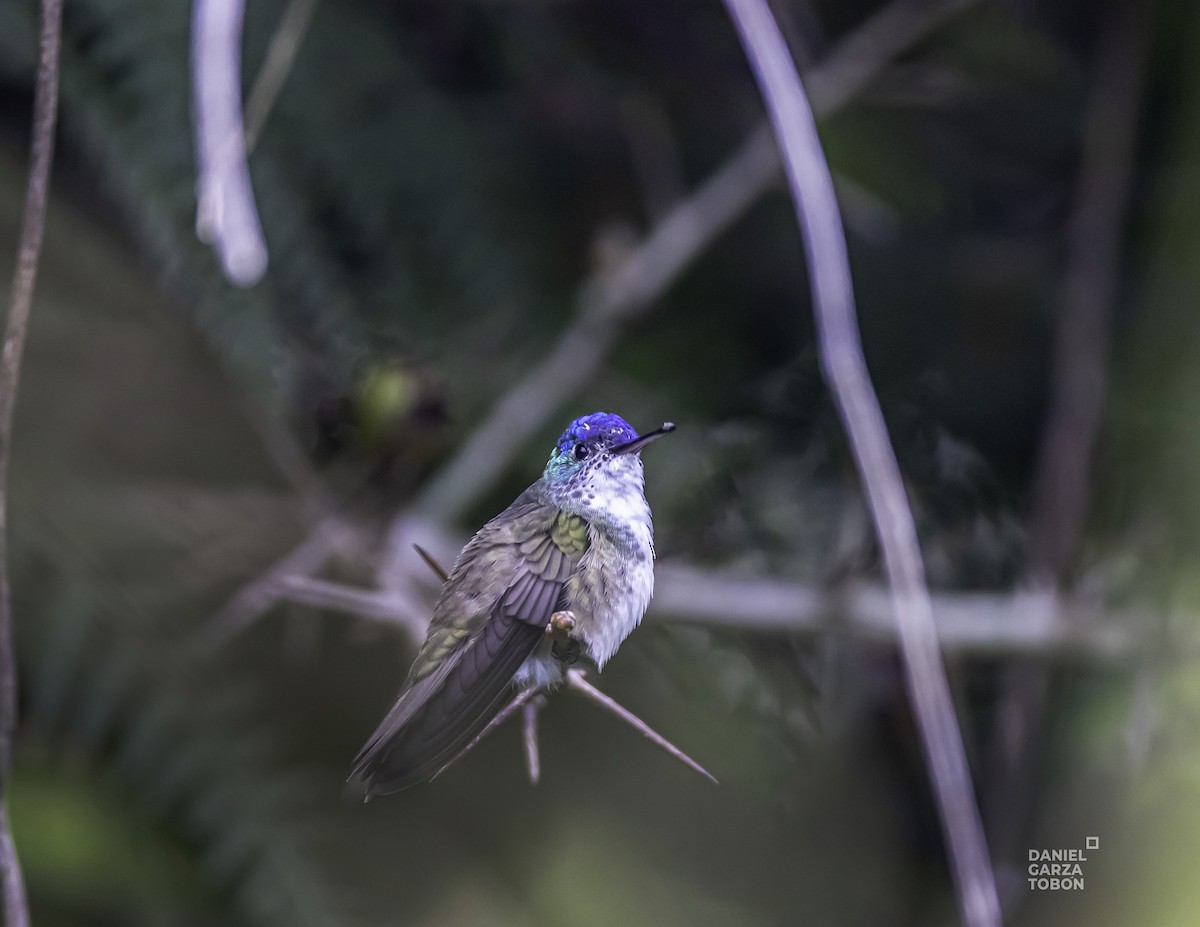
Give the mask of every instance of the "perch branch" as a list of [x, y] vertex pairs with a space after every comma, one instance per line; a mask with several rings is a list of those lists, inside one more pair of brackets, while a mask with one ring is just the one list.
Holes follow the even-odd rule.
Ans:
[[243, 0], [194, 0], [192, 24], [192, 67], [194, 118], [199, 172], [196, 228], [199, 239], [216, 247], [227, 277], [238, 286], [250, 286], [258, 282], [266, 271], [267, 252], [255, 204], [247, 162], [241, 103], [240, 48], [244, 8]]
[[[532, 783], [536, 785], [540, 778], [540, 765], [536, 719], [545, 690], [544, 686], [519, 691], [465, 747], [433, 775], [434, 780], [464, 757], [484, 738], [520, 709], [523, 714], [523, 742], [529, 776]], [[717, 779], [683, 751], [652, 728], [643, 720], [606, 694], [586, 681], [582, 670], [572, 669], [567, 672], [567, 685], [615, 715], [669, 754], [716, 784]]]
[[35, 86], [30, 166], [18, 250], [0, 365], [0, 883], [3, 889], [4, 923], [10, 927], [28, 927], [30, 919], [24, 882], [9, 822], [7, 797], [17, 716], [17, 672], [13, 638], [13, 619], [8, 544], [8, 481], [16, 395], [45, 226], [57, 115], [62, 8], [61, 0], [42, 0], [39, 52]]
[[[865, 583], [831, 590], [797, 581], [730, 576], [674, 563], [656, 568], [656, 593], [647, 619], [759, 633], [815, 634], [847, 634], [890, 645], [897, 641], [897, 629], [891, 593], [884, 587]], [[1076, 659], [1105, 662], [1137, 658], [1142, 643], [1137, 630], [1145, 626], [1145, 616], [1134, 612], [1104, 612], [1101, 620], [1094, 619], [1102, 610], [1098, 604], [1063, 601], [1045, 592], [1002, 594], [980, 593], [941, 593], [931, 596], [940, 648], [957, 655], [986, 657], [1023, 656], [1035, 659]], [[277, 588], [280, 598], [314, 607], [336, 610], [379, 622], [404, 626], [418, 642], [424, 635], [424, 618], [414, 619], [413, 603], [395, 594], [292, 575], [280, 577]], [[1179, 640], [1176, 645], [1185, 653], [1200, 653], [1200, 640]], [[417, 608], [418, 617], [429, 610]]]
[[[537, 732], [538, 713], [544, 704], [545, 686], [522, 691], [490, 721], [480, 733], [458, 754], [434, 774], [434, 779], [469, 751], [492, 730], [518, 709], [522, 709], [523, 727], [523, 742], [528, 773], [531, 783], [535, 785], [540, 781], [540, 754]], [[653, 729], [644, 721], [597, 688], [586, 682], [583, 670], [572, 669], [567, 672], [567, 684], [626, 722], [668, 753], [715, 783], [716, 779], [687, 754]], [[449, 577], [444, 568], [423, 548], [416, 546], [416, 550], [432, 571], [444, 581]]]
[[522, 710], [523, 730], [523, 739], [527, 770], [531, 784], [536, 785], [540, 780], [540, 755], [537, 728], [538, 715], [544, 700], [540, 697], [524, 703]]
[[537, 696], [541, 690], [536, 688], [532, 688], [519, 691], [487, 724], [480, 733], [473, 738], [463, 749], [444, 765], [431, 777], [431, 781], [441, 775], [448, 769], [464, 757], [481, 741], [492, 731]]
[[914, 521], [879, 404], [869, 377], [859, 335], [846, 244], [830, 171], [817, 133], [815, 119], [783, 39], [765, 0], [725, 0], [763, 95], [782, 152], [807, 258], [822, 368], [841, 417], [867, 495], [890, 584], [910, 697], [917, 719], [964, 920], [970, 927], [999, 927], [1001, 917], [995, 880], [941, 654]]
[[603, 692], [586, 681], [583, 670], [573, 669], [568, 671], [567, 678], [568, 686], [617, 716], [666, 752], [715, 784], [719, 784], [717, 779], [702, 766], [683, 751], [652, 728], [647, 723]]

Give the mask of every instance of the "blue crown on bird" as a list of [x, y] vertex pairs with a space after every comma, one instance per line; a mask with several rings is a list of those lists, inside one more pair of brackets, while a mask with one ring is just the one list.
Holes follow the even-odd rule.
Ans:
[[561, 454], [568, 454], [576, 444], [591, 444], [616, 445], [636, 440], [639, 436], [635, 429], [619, 415], [603, 412], [597, 412], [574, 419], [557, 441], [557, 451]]
[[659, 429], [640, 435], [622, 416], [604, 412], [596, 412], [575, 419], [562, 434], [551, 454], [547, 469], [562, 472], [564, 468], [569, 470], [586, 459], [594, 456], [594, 451], [606, 451], [612, 457], [636, 453], [657, 438], [674, 430], [676, 425], [667, 421]]

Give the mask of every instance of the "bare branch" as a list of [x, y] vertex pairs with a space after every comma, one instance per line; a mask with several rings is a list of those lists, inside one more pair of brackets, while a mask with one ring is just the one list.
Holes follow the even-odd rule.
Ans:
[[245, 141], [247, 153], [254, 150], [268, 116], [289, 74], [317, 7], [317, 0], [291, 0], [269, 44], [266, 55], [247, 100], [245, 110]]
[[1031, 558], [1032, 571], [1041, 579], [1058, 580], [1077, 548], [1088, 506], [1092, 459], [1106, 400], [1113, 319], [1119, 286], [1118, 268], [1134, 158], [1139, 110], [1149, 48], [1151, 2], [1117, 2], [1101, 42], [1095, 80], [1087, 109], [1074, 209], [1069, 217], [1060, 311], [1055, 339], [1051, 402], [1035, 476]]
[[321, 568], [342, 544], [346, 528], [337, 517], [329, 517], [318, 524], [302, 542], [257, 578], [242, 588], [203, 626], [212, 646], [223, 644], [245, 628], [281, 600], [287, 591], [285, 577], [294, 585], [296, 576], [309, 576]]
[[430, 781], [437, 778], [453, 765], [464, 757], [484, 738], [512, 715], [540, 694], [541, 690], [536, 687], [519, 691], [512, 700], [508, 702], [464, 748], [433, 774]]
[[[516, 454], [559, 407], [595, 375], [626, 325], [641, 316], [717, 238], [779, 180], [779, 162], [768, 126], [762, 125], [753, 132], [733, 156], [692, 194], [669, 211], [625, 262], [586, 281], [581, 289], [576, 318], [544, 359], [498, 401], [484, 420], [424, 490], [414, 507], [424, 517], [450, 523], [492, 486]], [[838, 110], [880, 74], [895, 56], [929, 33], [951, 15], [976, 0], [943, 0], [933, 3], [903, 0], [867, 21], [810, 74], [816, 111], [824, 116]], [[384, 566], [384, 581], [403, 555], [408, 539], [399, 532]]]
[[[893, 644], [899, 637], [893, 596], [885, 587], [862, 583], [832, 590], [794, 581], [729, 576], [677, 564], [658, 567], [651, 618], [751, 631], [779, 633], [841, 633]], [[951, 653], [992, 657], [1022, 655], [1043, 659], [1060, 657], [1107, 660], [1132, 658], [1141, 646], [1139, 629], [1145, 627], [1144, 616], [1133, 613], [1104, 613], [1101, 620], [1079, 621], [1071, 616], [1085, 613], [1094, 616], [1103, 611], [1094, 605], [1065, 603], [1049, 593], [940, 593], [931, 597], [939, 647]]]
[[545, 699], [540, 696], [527, 702], [522, 709], [523, 719], [523, 738], [527, 770], [531, 784], [537, 785], [540, 780], [540, 758], [538, 741], [537, 726], [538, 715]]
[[[830, 589], [797, 581], [734, 576], [676, 563], [657, 567], [655, 597], [646, 619], [730, 629], [752, 633], [842, 634], [882, 643], [896, 644], [898, 634], [892, 595], [886, 587], [865, 583]], [[941, 593], [931, 596], [940, 649], [962, 656], [998, 657], [1025, 656], [1041, 660], [1069, 660], [1128, 661], [1142, 654], [1147, 616], [1136, 612], [1110, 612], [1095, 603], [1064, 601], [1047, 592], [1001, 594], [979, 593]], [[294, 575], [278, 577], [276, 588], [281, 599], [344, 612], [372, 620], [405, 627], [418, 641], [423, 639], [427, 609], [402, 596]], [[1175, 646], [1189, 653], [1200, 652], [1200, 640], [1177, 640]]]
[[879, 404], [869, 377], [859, 335], [846, 244], [832, 180], [807, 98], [784, 42], [765, 0], [725, 0], [761, 89], [782, 153], [807, 256], [822, 366], [846, 430], [868, 498], [892, 591], [906, 676], [939, 809], [963, 916], [971, 927], [997, 927], [1002, 922], [995, 881], [941, 655], [914, 522]]
[[19, 246], [0, 364], [0, 880], [3, 890], [4, 923], [10, 927], [27, 927], [30, 919], [23, 877], [9, 823], [7, 796], [17, 716], [17, 672], [13, 642], [13, 618], [8, 546], [8, 482], [15, 404], [24, 346], [44, 234], [57, 116], [62, 7], [61, 0], [42, 0], [38, 65], [36, 74], [30, 166]]
[[199, 170], [197, 218], [197, 236], [214, 245], [219, 254], [227, 277], [238, 286], [251, 286], [260, 280], [267, 267], [267, 253], [253, 195], [247, 162], [241, 103], [240, 48], [244, 7], [243, 0], [194, 0], [192, 24], [192, 53], [194, 118]]
[[666, 752], [714, 783], [719, 784], [718, 780], [702, 766], [683, 751], [652, 728], [644, 721], [606, 694], [586, 681], [583, 670], [573, 669], [568, 671], [567, 685], [612, 713], [638, 731]]
[[276, 601], [283, 600], [316, 608], [338, 610], [387, 623], [401, 625], [417, 643], [424, 638], [428, 623], [428, 609], [404, 596], [393, 592], [382, 593], [318, 579], [302, 574], [289, 574], [273, 571], [268, 575]]

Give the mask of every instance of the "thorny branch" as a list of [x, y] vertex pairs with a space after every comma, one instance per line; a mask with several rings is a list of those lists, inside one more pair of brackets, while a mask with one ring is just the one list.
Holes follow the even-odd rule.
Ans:
[[8, 548], [8, 476], [16, 395], [21, 362], [44, 233], [57, 114], [62, 8], [61, 0], [42, 0], [38, 66], [35, 87], [30, 169], [16, 266], [0, 364], [0, 882], [3, 888], [4, 923], [10, 927], [27, 927], [30, 920], [22, 872], [9, 825], [7, 796], [16, 722], [17, 674], [13, 644], [13, 621]]
[[971, 927], [997, 927], [1002, 922], [995, 880], [941, 655], [914, 521], [882, 413], [869, 377], [859, 335], [846, 242], [831, 176], [817, 132], [815, 120], [786, 45], [765, 0], [725, 0], [758, 83], [781, 149], [807, 257], [822, 368], [841, 417], [867, 495], [891, 588], [907, 682], [923, 743], [964, 919]]
[[[537, 732], [538, 713], [545, 704], [544, 693], [547, 687], [537, 687], [521, 691], [457, 754], [434, 774], [433, 779], [439, 776], [465, 755], [488, 734], [519, 709], [522, 711], [523, 739], [527, 770], [531, 783], [536, 785], [540, 778], [540, 754]], [[584, 670], [570, 669], [567, 673], [567, 685], [589, 698], [633, 727], [666, 752], [715, 783], [716, 779], [687, 754], [653, 729], [643, 720], [584, 679]], [[415, 550], [444, 584], [450, 575], [427, 551], [418, 546]]]
[[586, 681], [584, 670], [573, 669], [568, 672], [567, 682], [568, 686], [617, 716], [649, 739], [653, 743], [683, 763], [715, 784], [719, 784], [717, 779], [697, 762], [635, 715], [606, 694]]
[[[540, 754], [537, 736], [537, 716], [544, 703], [544, 686], [519, 691], [463, 749], [437, 771], [432, 778], [436, 779], [465, 756], [490, 733], [519, 710], [523, 714], [522, 737], [530, 783], [537, 784], [540, 778]], [[614, 699], [586, 681], [584, 670], [571, 668], [567, 673], [566, 685], [614, 715], [632, 727], [670, 755], [715, 784], [719, 784], [717, 779], [696, 761], [639, 717]]]

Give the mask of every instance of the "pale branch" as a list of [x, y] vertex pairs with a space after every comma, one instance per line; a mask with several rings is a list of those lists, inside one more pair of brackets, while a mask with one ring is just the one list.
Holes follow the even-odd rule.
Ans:
[[240, 48], [244, 9], [244, 0], [194, 0], [192, 22], [192, 75], [195, 134], [199, 169], [196, 228], [198, 237], [216, 248], [228, 279], [239, 286], [250, 286], [260, 281], [267, 267], [267, 251], [254, 199], [247, 162], [241, 102]]
[[414, 640], [421, 641], [427, 629], [429, 608], [395, 592], [382, 593], [315, 578], [299, 573], [272, 573], [272, 592], [277, 601], [286, 601], [319, 609], [335, 610], [403, 626]]
[[540, 780], [540, 755], [537, 724], [539, 711], [544, 703], [543, 698], [540, 696], [525, 703], [522, 708], [523, 740], [527, 771], [531, 784], [536, 785]]
[[[864, 582], [829, 588], [792, 581], [731, 576], [672, 563], [656, 569], [656, 588], [650, 618], [755, 632], [818, 634], [839, 633], [885, 643], [897, 643], [899, 635], [893, 594], [886, 587]], [[930, 596], [939, 647], [956, 655], [992, 658], [1022, 655], [1035, 659], [1060, 660], [1127, 661], [1139, 656], [1147, 615], [1131, 612], [1107, 612], [1096, 602], [1068, 601], [1040, 592], [988, 593], [939, 592]], [[1083, 622], [1074, 617], [1086, 614], [1094, 619]]]
[[245, 127], [246, 149], [248, 153], [254, 150], [268, 116], [292, 68], [317, 6], [317, 0], [291, 0], [271, 39], [262, 65], [256, 77], [245, 106]]
[[[865, 582], [830, 588], [797, 581], [736, 576], [671, 562], [656, 568], [656, 590], [646, 620], [765, 634], [819, 635], [840, 634], [885, 644], [896, 644], [897, 632], [892, 596], [886, 587]], [[1127, 663], [1143, 656], [1143, 635], [1150, 616], [1132, 611], [1107, 611], [1098, 603], [1064, 600], [1043, 592], [989, 593], [942, 592], [931, 595], [940, 648], [959, 656], [994, 658], [1022, 656], [1040, 660], [1074, 660]], [[379, 591], [293, 575], [277, 577], [275, 589], [282, 600], [340, 612], [404, 628], [418, 644], [423, 639], [431, 602], [420, 604], [389, 591]], [[1200, 641], [1178, 640], [1175, 645], [1188, 653], [1200, 651]]]
[[343, 543], [343, 536], [348, 530], [338, 517], [332, 516], [320, 522], [303, 541], [256, 578], [234, 594], [226, 604], [204, 623], [203, 632], [212, 646], [219, 646], [246, 628], [283, 598], [286, 591], [280, 580], [284, 577], [310, 576], [322, 567]]
[[16, 396], [20, 377], [21, 364], [44, 235], [57, 118], [62, 9], [62, 0], [42, 0], [38, 63], [35, 82], [30, 165], [16, 262], [0, 364], [0, 885], [3, 891], [4, 923], [10, 927], [28, 927], [30, 920], [26, 890], [8, 816], [8, 790], [17, 717], [17, 671], [13, 640], [13, 618], [8, 536], [8, 483]]
[[[757, 127], [731, 158], [692, 194], [673, 206], [624, 262], [587, 280], [581, 288], [575, 319], [542, 361], [508, 390], [421, 494], [412, 509], [425, 517], [449, 524], [493, 485], [523, 446], [563, 404], [596, 375], [625, 326], [642, 315], [717, 238], [779, 181], [779, 160], [767, 125]], [[901, 0], [865, 22], [808, 74], [814, 89], [814, 105], [820, 115], [833, 114], [878, 77], [894, 58], [926, 36], [950, 16], [977, 0], [941, 0], [935, 3]], [[397, 525], [382, 566], [381, 582], [401, 564], [411, 538]]]
[[941, 655], [915, 525], [893, 449], [864, 358], [858, 328], [846, 242], [831, 175], [816, 128], [815, 118], [789, 53], [765, 0], [725, 0], [760, 88], [781, 150], [807, 260], [822, 368], [842, 420], [866, 492], [892, 593], [906, 678], [939, 811], [962, 915], [969, 927], [998, 927], [1001, 921], [1000, 905], [983, 828]]

